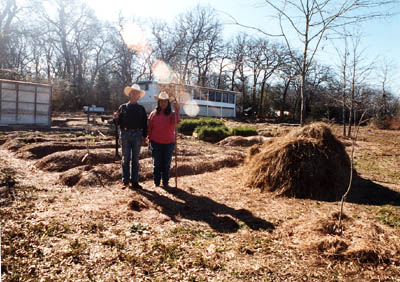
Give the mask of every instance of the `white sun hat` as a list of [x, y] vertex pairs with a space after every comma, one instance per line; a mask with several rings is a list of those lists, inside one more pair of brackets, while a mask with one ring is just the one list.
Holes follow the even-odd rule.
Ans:
[[140, 86], [137, 84], [133, 84], [132, 86], [128, 86], [124, 88], [124, 91], [125, 95], [129, 96], [129, 95], [132, 91], [140, 94], [140, 97], [138, 98], [141, 98], [145, 96], [145, 91], [140, 89]]
[[154, 96], [154, 99], [158, 101], [161, 100], [169, 100], [170, 102], [176, 99], [174, 98], [176, 97], [170, 96], [164, 91], [162, 91], [158, 96]]

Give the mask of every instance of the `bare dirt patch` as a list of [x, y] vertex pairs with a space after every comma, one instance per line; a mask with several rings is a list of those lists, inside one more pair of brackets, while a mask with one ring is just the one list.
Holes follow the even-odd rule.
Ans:
[[[179, 136], [177, 159], [178, 186], [170, 189], [152, 188], [152, 159], [146, 148], [142, 148], [140, 164], [143, 190], [120, 189], [120, 161], [115, 161], [111, 127], [99, 124], [90, 130], [79, 131], [86, 126], [86, 118], [68, 117], [77, 131], [60, 130], [69, 123], [58, 123], [59, 128], [46, 132], [4, 132], [0, 155], [1, 172], [0, 191], [0, 214], [2, 230], [2, 280], [9, 281], [61, 280], [66, 281], [329, 281], [392, 281], [400, 276], [399, 254], [400, 216], [400, 186], [398, 144], [398, 132], [362, 128], [357, 146], [355, 167], [360, 177], [344, 208], [343, 233], [337, 232], [339, 202], [276, 196], [274, 194], [246, 184], [247, 175], [243, 165], [247, 154], [255, 154], [261, 151], [260, 147], [247, 147], [201, 142], [191, 137]], [[297, 127], [262, 124], [253, 125], [267, 136], [279, 138]], [[340, 137], [341, 127], [331, 127], [339, 140], [347, 143], [344, 148], [349, 152], [352, 140]], [[170, 184], [174, 185], [174, 167]]]

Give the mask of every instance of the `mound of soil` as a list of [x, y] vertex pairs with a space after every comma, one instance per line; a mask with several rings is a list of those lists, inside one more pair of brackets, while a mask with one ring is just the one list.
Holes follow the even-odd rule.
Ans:
[[332, 133], [329, 127], [323, 123], [316, 123], [301, 128], [295, 129], [282, 138], [277, 138], [258, 147], [252, 147], [245, 166], [245, 172], [247, 186], [260, 188], [263, 191], [268, 191], [273, 192], [277, 195], [282, 196], [332, 201], [338, 200], [348, 187], [350, 174], [350, 160], [343, 145]]
[[75, 167], [66, 171], [62, 174], [61, 173], [60, 178], [59, 180], [60, 184], [67, 185], [65, 186], [71, 187], [75, 186], [78, 183], [82, 176], [83, 175], [81, 174], [90, 169], [90, 166], [82, 166], [78, 167]]
[[118, 180], [121, 178], [120, 164], [116, 163], [110, 163], [106, 164], [102, 164], [95, 167], [89, 165], [85, 165], [77, 167], [72, 168], [66, 171], [61, 174], [59, 179], [59, 183], [70, 187], [77, 186], [87, 186], [102, 185], [109, 184]]
[[[115, 163], [101, 164], [96, 166], [90, 165], [83, 165], [79, 158], [75, 157], [73, 160], [69, 159], [65, 164], [63, 172], [60, 176], [59, 182], [70, 187], [75, 186], [88, 186], [104, 184], [108, 184], [112, 182], [119, 181], [121, 178], [121, 163]], [[191, 157], [178, 157], [177, 176], [194, 175], [218, 170], [227, 167], [232, 167], [240, 165], [244, 159], [244, 154], [237, 154], [225, 156], [221, 155], [214, 158], [198, 157], [194, 159]], [[153, 178], [153, 166], [151, 158], [144, 158], [139, 161], [140, 165], [139, 177], [140, 181], [145, 181]], [[58, 169], [60, 165], [52, 165], [51, 162], [46, 162], [46, 170], [51, 169]], [[173, 162], [171, 165], [171, 180], [175, 175], [175, 164], [173, 158]], [[70, 169], [66, 169], [73, 165], [77, 166]], [[99, 153], [97, 159], [98, 162], [101, 156]], [[57, 155], [53, 157], [57, 160]]]
[[17, 151], [21, 148], [24, 147], [25, 144], [20, 141], [22, 140], [16, 139], [8, 139], [7, 141], [2, 144], [2, 148], [3, 148], [12, 152], [16, 152]]
[[[71, 142], [47, 142], [43, 143], [37, 143], [28, 145], [18, 149], [17, 156], [21, 158], [32, 159], [39, 159], [49, 155], [56, 152], [66, 151], [73, 150], [84, 150], [88, 147], [85, 143]], [[89, 148], [92, 149], [108, 148], [112, 148], [115, 146], [110, 143], [100, 143], [96, 144], [90, 144]]]
[[99, 149], [95, 150], [91, 150], [88, 156], [87, 154], [87, 150], [76, 150], [62, 151], [51, 154], [41, 159], [36, 163], [36, 167], [42, 170], [47, 171], [53, 171], [62, 172], [68, 170], [72, 168], [77, 167], [84, 165], [92, 165], [108, 163], [114, 162], [115, 151], [111, 149]]
[[[223, 156], [218, 156], [212, 159], [206, 159], [186, 160], [181, 160], [178, 165], [177, 170], [178, 176], [191, 175], [200, 174], [213, 171], [219, 170], [225, 167], [234, 167], [240, 165], [244, 160], [244, 155], [236, 154], [237, 155]], [[171, 175], [175, 175], [175, 167], [171, 167]]]
[[79, 175], [79, 179], [76, 183], [77, 186], [83, 186], [104, 185], [109, 184], [118, 180], [121, 179], [120, 166], [114, 163], [107, 164], [103, 164], [95, 167], [89, 170], [82, 171]]

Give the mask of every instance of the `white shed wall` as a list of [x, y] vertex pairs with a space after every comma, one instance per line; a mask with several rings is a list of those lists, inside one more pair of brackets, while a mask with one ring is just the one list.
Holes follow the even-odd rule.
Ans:
[[52, 89], [50, 85], [39, 84], [5, 80], [0, 79], [0, 125], [30, 125], [51, 126], [51, 99]]

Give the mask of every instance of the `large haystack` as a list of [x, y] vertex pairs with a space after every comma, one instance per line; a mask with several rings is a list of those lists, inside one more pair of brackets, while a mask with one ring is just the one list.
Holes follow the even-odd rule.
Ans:
[[301, 198], [307, 198], [330, 201], [338, 200], [347, 188], [349, 183], [350, 169], [350, 160], [341, 142], [335, 138], [330, 129], [325, 123], [315, 123], [304, 127], [293, 130], [283, 137], [277, 138], [272, 142], [268, 142], [257, 148], [252, 148], [246, 163], [246, 182], [248, 186], [260, 188], [263, 191], [267, 191], [274, 192], [276, 195]]

